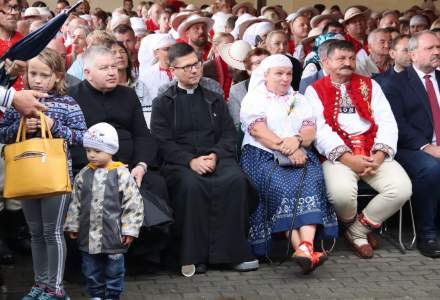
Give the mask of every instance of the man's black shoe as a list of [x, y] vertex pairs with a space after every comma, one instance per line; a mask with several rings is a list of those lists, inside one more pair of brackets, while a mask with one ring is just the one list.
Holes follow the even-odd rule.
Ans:
[[419, 241], [418, 244], [418, 248], [421, 254], [428, 257], [435, 258], [439, 258], [440, 256], [440, 246], [437, 241], [438, 240], [432, 239], [431, 240], [427, 240]]
[[198, 274], [203, 274], [207, 272], [207, 265], [205, 264], [197, 264], [195, 267], [195, 273]]

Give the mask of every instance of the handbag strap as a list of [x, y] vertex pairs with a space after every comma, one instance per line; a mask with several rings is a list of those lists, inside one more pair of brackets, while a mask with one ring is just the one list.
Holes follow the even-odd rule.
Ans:
[[49, 130], [47, 123], [47, 119], [43, 112], [39, 111], [40, 122], [41, 130], [41, 135], [43, 139], [45, 139], [47, 138], [46, 131], [48, 135], [49, 140], [53, 138], [51, 131], [52, 130]]
[[[26, 133], [25, 135], [26, 129], [24, 128], [25, 126], [24, 117], [21, 117], [19, 126], [16, 138], [16, 143], [19, 143], [20, 141], [20, 136], [22, 141], [26, 139]], [[23, 138], [23, 134], [24, 132], [24, 136]]]
[[[51, 139], [53, 138], [51, 131], [48, 128], [46, 116], [42, 113], [44, 112], [39, 111], [40, 124], [41, 130], [41, 137], [44, 139], [48, 138]], [[26, 126], [25, 117], [21, 117], [19, 126], [16, 138], [16, 143], [18, 143], [21, 141], [25, 141], [26, 139]]]

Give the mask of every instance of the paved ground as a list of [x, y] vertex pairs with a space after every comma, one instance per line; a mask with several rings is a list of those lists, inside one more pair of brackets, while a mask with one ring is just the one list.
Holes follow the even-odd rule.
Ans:
[[[411, 251], [404, 255], [399, 252], [393, 245], [382, 239], [380, 248], [372, 260], [362, 260], [355, 256], [347, 247], [344, 241], [339, 241], [328, 262], [314, 273], [307, 276], [302, 275], [298, 267], [291, 262], [286, 262], [281, 265], [263, 264], [257, 272], [241, 273], [225, 270], [210, 270], [207, 274], [195, 276], [189, 279], [170, 272], [161, 272], [153, 275], [129, 276], [126, 282], [126, 289], [123, 299], [131, 300], [150, 299], [312, 299], [440, 299], [440, 260], [435, 260], [423, 257], [416, 251]], [[32, 272], [30, 258], [22, 258], [15, 267], [3, 267], [9, 291], [4, 298], [10, 300], [20, 299], [27, 290], [32, 282]], [[82, 286], [78, 284], [67, 284], [67, 289], [73, 300], [87, 299]]]

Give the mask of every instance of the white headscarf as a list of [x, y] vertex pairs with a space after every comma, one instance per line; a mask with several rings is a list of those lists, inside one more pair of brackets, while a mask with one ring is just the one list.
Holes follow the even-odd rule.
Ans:
[[147, 68], [152, 65], [156, 62], [154, 55], [155, 50], [171, 46], [176, 43], [175, 39], [169, 34], [164, 34], [157, 33], [151, 34], [142, 39], [138, 55], [139, 67], [140, 71]]
[[243, 35], [243, 40], [249, 43], [252, 47], [256, 47], [256, 42], [255, 40], [257, 35], [263, 35], [273, 30], [274, 30], [274, 24], [271, 22], [260, 22], [253, 24], [246, 29]]
[[237, 18], [233, 31], [230, 33], [233, 35], [234, 39], [237, 39], [239, 34], [240, 26], [243, 23], [248, 20], [252, 19], [256, 19], [256, 17], [248, 13], [244, 13], [244, 14]]
[[213, 28], [213, 29], [215, 33], [220, 32], [225, 32], [225, 26], [228, 19], [228, 18], [232, 16], [232, 14], [227, 14], [223, 12], [220, 11], [213, 15], [212, 18], [215, 22]]
[[265, 85], [265, 74], [270, 68], [277, 67], [288, 67], [293, 68], [292, 64], [289, 58], [282, 54], [275, 54], [265, 58], [257, 68], [252, 72], [248, 89], [250, 92], [254, 89]]

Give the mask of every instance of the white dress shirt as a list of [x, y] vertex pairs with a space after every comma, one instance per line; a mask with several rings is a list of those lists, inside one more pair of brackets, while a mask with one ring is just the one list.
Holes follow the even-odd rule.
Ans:
[[[436, 96], [437, 100], [440, 106], [440, 92], [437, 80], [436, 79], [435, 70], [428, 74], [426, 74], [420, 70], [418, 69], [413, 65], [413, 67], [421, 81], [426, 91], [427, 89], [427, 88], [425, 84], [425, 80], [424, 76], [426, 75], [430, 75], [430, 81], [432, 82]], [[431, 144], [436, 145], [436, 137], [435, 132], [434, 130], [432, 142]], [[423, 150], [426, 145], [424, 145], [421, 149]]]

